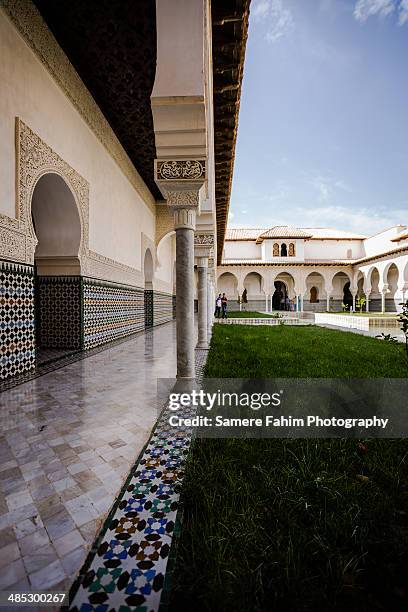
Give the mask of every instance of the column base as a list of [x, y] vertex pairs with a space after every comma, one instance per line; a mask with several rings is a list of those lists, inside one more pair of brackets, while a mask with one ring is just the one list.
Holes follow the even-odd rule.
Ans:
[[209, 344], [206, 342], [200, 342], [196, 344], [196, 348], [199, 349], [207, 349], [209, 348]]

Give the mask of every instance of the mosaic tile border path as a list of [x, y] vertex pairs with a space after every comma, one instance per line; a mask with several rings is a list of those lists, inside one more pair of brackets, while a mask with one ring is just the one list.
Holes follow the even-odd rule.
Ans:
[[[193, 429], [188, 427], [175, 430], [168, 425], [169, 408], [165, 405], [149, 441], [130, 474], [107, 520], [70, 592], [70, 612], [77, 612], [157, 612], [162, 597], [166, 592], [168, 583], [165, 579], [170, 553], [174, 554], [174, 540], [181, 486], [184, 474], [184, 467], [192, 439]], [[202, 378], [208, 350], [196, 350], [196, 372], [198, 381]]]

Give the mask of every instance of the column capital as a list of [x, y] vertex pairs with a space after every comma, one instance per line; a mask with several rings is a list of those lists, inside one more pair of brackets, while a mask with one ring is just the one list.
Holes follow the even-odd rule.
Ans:
[[196, 233], [194, 237], [194, 246], [195, 256], [198, 258], [205, 258], [207, 259], [213, 257], [214, 253], [214, 237], [212, 234]]
[[206, 161], [203, 157], [199, 159], [156, 159], [154, 163], [154, 173], [155, 181], [163, 195], [171, 206], [198, 206], [198, 193], [206, 179]]
[[208, 257], [203, 256], [199, 256], [197, 259], [197, 266], [200, 268], [208, 268]]
[[156, 159], [154, 163], [154, 171], [155, 181], [164, 197], [166, 198], [168, 206], [173, 210], [174, 216], [175, 229], [195, 229], [196, 211], [199, 210], [199, 192], [206, 179], [206, 159]]

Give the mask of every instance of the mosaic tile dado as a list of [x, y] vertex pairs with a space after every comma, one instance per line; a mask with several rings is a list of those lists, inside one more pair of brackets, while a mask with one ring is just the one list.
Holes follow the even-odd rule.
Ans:
[[174, 318], [173, 307], [173, 296], [171, 295], [156, 291], [154, 291], [153, 298], [153, 324], [158, 325], [170, 321]]
[[36, 334], [39, 346], [50, 348], [59, 348], [80, 349], [82, 344], [81, 329], [81, 276], [62, 276], [50, 277], [38, 276], [36, 280], [36, 293], [35, 297], [36, 315]]
[[[189, 426], [175, 430], [168, 425], [168, 418], [171, 413], [167, 405], [163, 410], [148, 444], [131, 473], [97, 541], [70, 592], [70, 612], [106, 612], [110, 610], [149, 612], [157, 612], [165, 590], [165, 577], [172, 545], [174, 541], [178, 507], [185, 463], [190, 447], [193, 430]], [[202, 374], [208, 351], [196, 351], [196, 369], [198, 379]], [[186, 407], [184, 415], [193, 414], [192, 409]]]
[[16, 375], [34, 367], [35, 355], [35, 348], [34, 331], [35, 327], [34, 310], [34, 279], [33, 268], [29, 266], [0, 261], [0, 380]]
[[87, 349], [139, 331], [144, 329], [144, 290], [87, 279], [83, 280], [83, 302], [84, 332], [83, 347]]

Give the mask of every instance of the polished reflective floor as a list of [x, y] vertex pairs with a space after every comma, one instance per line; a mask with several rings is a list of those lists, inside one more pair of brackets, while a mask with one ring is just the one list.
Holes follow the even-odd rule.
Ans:
[[156, 396], [156, 379], [175, 376], [175, 323], [170, 323], [138, 335], [124, 342], [6, 391], [0, 395], [0, 590], [14, 588], [43, 590], [67, 589], [82, 564], [89, 548], [129, 472], [148, 439], [158, 415]]

